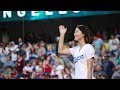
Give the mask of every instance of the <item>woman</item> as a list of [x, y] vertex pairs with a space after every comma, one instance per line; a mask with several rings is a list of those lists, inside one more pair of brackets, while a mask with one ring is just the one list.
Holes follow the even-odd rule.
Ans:
[[51, 66], [50, 55], [49, 55], [45, 57], [47, 58], [46, 59], [43, 63], [44, 72], [50, 74], [51, 72], [51, 68], [52, 70]]
[[84, 25], [80, 25], [76, 27], [74, 35], [75, 41], [78, 41], [79, 45], [78, 43], [78, 46], [71, 48], [64, 48], [64, 37], [67, 30], [67, 28], [66, 28], [62, 25], [59, 26], [60, 37], [58, 51], [61, 54], [68, 54], [73, 56], [75, 65], [75, 79], [92, 79], [93, 69], [92, 71], [93, 65], [93, 63], [95, 51], [92, 45], [91, 46], [92, 40], [89, 29], [88, 27]]

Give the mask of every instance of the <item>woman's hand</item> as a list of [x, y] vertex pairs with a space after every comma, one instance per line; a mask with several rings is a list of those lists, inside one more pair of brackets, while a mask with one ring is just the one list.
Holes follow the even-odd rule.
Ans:
[[59, 29], [60, 34], [65, 34], [67, 30], [67, 28], [65, 28], [62, 24], [61, 26], [60, 24]]

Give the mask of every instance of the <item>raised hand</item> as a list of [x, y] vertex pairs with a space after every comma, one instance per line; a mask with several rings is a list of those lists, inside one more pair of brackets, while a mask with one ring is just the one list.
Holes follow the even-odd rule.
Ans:
[[61, 26], [60, 24], [59, 29], [60, 34], [65, 34], [67, 30], [67, 28], [65, 28], [62, 24]]

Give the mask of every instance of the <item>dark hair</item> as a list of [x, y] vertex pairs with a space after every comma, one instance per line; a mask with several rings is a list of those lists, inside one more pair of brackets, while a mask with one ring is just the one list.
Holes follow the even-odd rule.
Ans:
[[79, 29], [85, 36], [84, 37], [86, 45], [87, 43], [91, 44], [93, 40], [92, 34], [89, 28], [87, 27], [89, 26], [83, 25], [77, 25], [77, 29], [78, 27]]
[[115, 39], [116, 35], [114, 34], [115, 33], [111, 34], [110, 38], [112, 35]]
[[5, 56], [8, 56], [10, 59], [11, 61], [11, 55], [9, 54]]

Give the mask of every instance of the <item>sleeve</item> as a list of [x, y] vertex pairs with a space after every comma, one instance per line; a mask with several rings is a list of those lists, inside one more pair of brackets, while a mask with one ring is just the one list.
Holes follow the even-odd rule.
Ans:
[[111, 46], [112, 45], [112, 41], [110, 39], [109, 41], [109, 45]]
[[51, 75], [54, 75], [55, 74], [53, 70], [52, 68]]
[[70, 61], [69, 62], [72, 67], [73, 68], [74, 68], [74, 64]]
[[120, 43], [118, 38], [116, 38], [117, 42], [118, 45]]
[[94, 41], [92, 43], [93, 46], [95, 46]]
[[115, 66], [112, 61], [111, 63], [110, 61], [111, 68], [114, 68]]
[[90, 58], [94, 57], [95, 53], [95, 50], [92, 45], [88, 45], [90, 46], [87, 46], [85, 51], [86, 55], [86, 60], [90, 59]]
[[26, 69], [27, 68], [23, 67], [23, 70], [22, 70], [25, 75], [25, 73]]
[[101, 45], [105, 44], [104, 43], [104, 42], [101, 38]]

